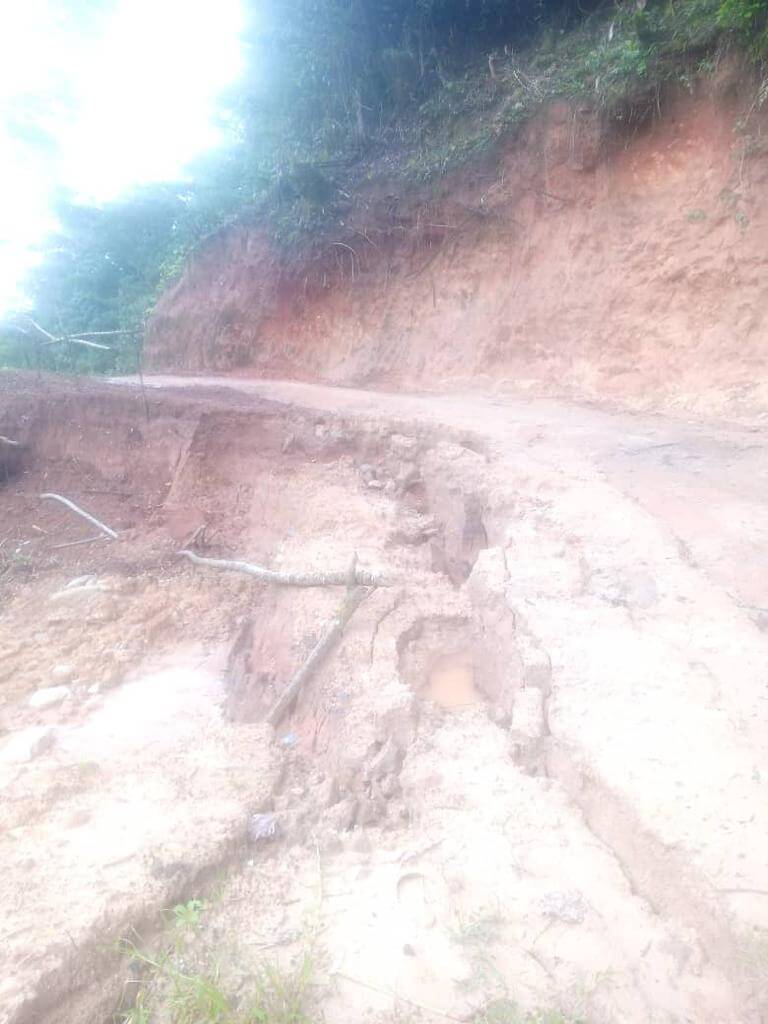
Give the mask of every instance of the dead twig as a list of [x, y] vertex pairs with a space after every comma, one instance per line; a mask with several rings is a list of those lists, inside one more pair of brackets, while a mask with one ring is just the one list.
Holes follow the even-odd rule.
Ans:
[[4, 436], [0, 435], [0, 444], [8, 446], [19, 447], [21, 446], [21, 442], [8, 438]]
[[90, 544], [97, 541], [106, 539], [104, 534], [99, 534], [92, 537], [55, 545], [50, 550], [59, 550], [79, 546]]
[[352, 590], [348, 590], [344, 602], [329, 626], [312, 649], [307, 659], [285, 688], [266, 718], [270, 725], [277, 726], [298, 696], [304, 683], [313, 675], [318, 666], [338, 640], [357, 609], [373, 590], [373, 587], [356, 587]]
[[[289, 586], [309, 587], [318, 586], [339, 586], [350, 585], [350, 570], [326, 572], [295, 573], [274, 571], [261, 566], [245, 562], [203, 557], [185, 548], [177, 553], [196, 564], [224, 570], [241, 572], [255, 577], [263, 582]], [[358, 586], [369, 587], [387, 586], [387, 582], [381, 576], [355, 568], [353, 583]]]
[[63, 504], [74, 512], [82, 517], [98, 528], [104, 534], [112, 539], [118, 539], [118, 533], [113, 530], [68, 499], [60, 495], [53, 493], [45, 493], [41, 495], [41, 499], [48, 499], [57, 501]]

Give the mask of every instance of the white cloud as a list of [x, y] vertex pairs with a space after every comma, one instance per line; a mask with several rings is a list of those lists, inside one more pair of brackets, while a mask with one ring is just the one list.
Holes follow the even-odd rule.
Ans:
[[189, 160], [220, 141], [214, 122], [215, 96], [239, 75], [241, 64], [239, 36], [242, 26], [241, 0], [115, 0], [110, 4], [88, 4], [80, 0], [27, 0], [22, 4], [9, 4], [0, 16], [0, 311], [18, 301], [19, 282], [35, 258], [34, 247], [53, 226], [49, 199], [58, 186], [72, 190], [82, 200], [99, 202], [114, 198], [134, 185], [178, 177]]

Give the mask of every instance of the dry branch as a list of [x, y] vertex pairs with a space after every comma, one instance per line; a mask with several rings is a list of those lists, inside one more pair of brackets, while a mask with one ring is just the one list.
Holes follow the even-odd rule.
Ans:
[[95, 542], [105, 540], [105, 534], [100, 534], [87, 538], [55, 545], [50, 550], [60, 550], [80, 546], [87, 545]]
[[53, 493], [45, 493], [41, 495], [41, 499], [49, 499], [57, 501], [63, 504], [95, 526], [110, 538], [117, 539], [119, 534], [101, 522], [68, 499], [60, 495]]
[[319, 665], [339, 639], [356, 609], [371, 592], [373, 588], [364, 586], [358, 586], [347, 592], [344, 603], [302, 666], [294, 675], [269, 713], [267, 720], [273, 726], [277, 726], [296, 699], [305, 682], [313, 675]]
[[196, 564], [225, 570], [241, 572], [255, 577], [263, 582], [302, 587], [345, 585], [352, 583], [357, 586], [368, 587], [387, 586], [386, 581], [381, 577], [366, 571], [355, 568], [352, 580], [349, 570], [326, 572], [294, 573], [274, 571], [251, 563], [203, 557], [185, 548], [177, 553]]
[[0, 436], [0, 443], [7, 446], [20, 447], [21, 443], [20, 442], [1, 435]]

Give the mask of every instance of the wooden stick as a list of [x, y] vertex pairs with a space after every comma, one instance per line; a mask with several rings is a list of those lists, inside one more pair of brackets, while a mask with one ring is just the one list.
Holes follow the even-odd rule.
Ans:
[[83, 539], [55, 545], [50, 550], [59, 550], [93, 543], [93, 542], [106, 539], [104, 534], [100, 534], [95, 536]]
[[339, 639], [356, 609], [372, 591], [372, 587], [358, 586], [348, 591], [343, 604], [321, 638], [315, 646], [302, 666], [294, 675], [269, 713], [267, 720], [273, 726], [277, 726], [298, 696], [304, 684], [313, 674], [320, 663]]
[[101, 522], [68, 499], [60, 495], [53, 493], [43, 493], [40, 498], [55, 500], [63, 504], [101, 530], [104, 534], [113, 539], [117, 539], [119, 534]]
[[347, 585], [351, 582], [358, 586], [369, 587], [386, 586], [386, 582], [380, 576], [355, 568], [354, 577], [350, 581], [350, 571], [297, 573], [273, 571], [261, 566], [245, 562], [203, 557], [186, 548], [177, 553], [196, 564], [225, 570], [241, 572], [255, 577], [264, 582], [301, 587]]
[[0, 443], [9, 446], [18, 447], [22, 446], [20, 442], [0, 435]]

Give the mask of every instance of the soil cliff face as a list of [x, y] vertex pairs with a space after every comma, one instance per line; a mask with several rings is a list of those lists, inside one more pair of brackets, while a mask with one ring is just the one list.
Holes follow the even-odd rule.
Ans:
[[147, 335], [147, 365], [153, 369], [210, 370], [380, 386], [438, 389], [470, 386], [613, 401], [626, 405], [731, 415], [750, 414], [768, 407], [768, 385], [765, 380], [768, 291], [768, 120], [746, 85], [726, 74], [694, 95], [666, 97], [655, 116], [643, 124], [606, 130], [591, 112], [564, 104], [552, 105], [531, 123], [492, 166], [474, 167], [432, 189], [401, 196], [382, 182], [357, 203], [338, 239], [302, 265], [286, 263], [257, 227], [237, 226], [211, 240], [159, 303]]

